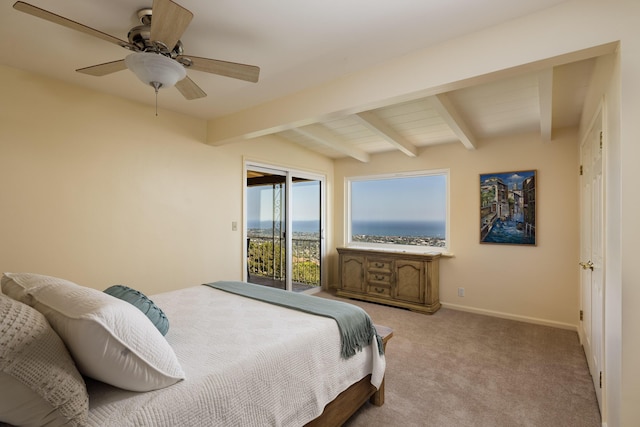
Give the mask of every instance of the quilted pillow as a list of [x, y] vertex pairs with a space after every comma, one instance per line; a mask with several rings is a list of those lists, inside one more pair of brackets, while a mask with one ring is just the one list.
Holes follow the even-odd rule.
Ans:
[[14, 425], [40, 426], [47, 425], [66, 425], [73, 426], [86, 425], [88, 413], [88, 396], [84, 381], [61, 339], [50, 326], [44, 316], [33, 308], [0, 294], [0, 421]]
[[11, 297], [32, 306], [42, 313], [65, 343], [82, 374], [117, 387], [134, 391], [149, 391], [166, 387], [184, 379], [184, 374], [170, 345], [142, 312], [130, 304], [94, 289], [83, 287], [63, 279], [27, 273], [5, 273], [1, 281], [2, 291]]
[[141, 292], [123, 285], [115, 285], [104, 290], [104, 292], [115, 297], [125, 301], [133, 305], [149, 318], [154, 325], [164, 337], [169, 329], [169, 321], [162, 309], [161, 309], [151, 300]]

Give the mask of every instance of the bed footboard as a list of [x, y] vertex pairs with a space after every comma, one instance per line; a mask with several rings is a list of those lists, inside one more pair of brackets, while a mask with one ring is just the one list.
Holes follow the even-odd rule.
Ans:
[[[381, 406], [384, 404], [384, 391], [385, 383], [384, 378], [378, 390], [370, 383], [371, 375], [369, 375], [358, 382], [353, 384], [339, 395], [335, 399], [325, 406], [323, 413], [317, 418], [306, 424], [306, 427], [315, 427], [340, 426], [345, 422], [368, 400], [374, 405]], [[383, 345], [386, 352], [386, 346], [388, 341], [393, 335], [393, 329], [383, 326], [375, 325], [379, 335], [382, 337]]]

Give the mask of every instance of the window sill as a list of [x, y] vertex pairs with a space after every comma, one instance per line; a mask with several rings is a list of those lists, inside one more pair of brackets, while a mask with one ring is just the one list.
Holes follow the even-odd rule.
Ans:
[[415, 254], [428, 255], [439, 254], [443, 257], [454, 257], [454, 253], [450, 252], [445, 248], [438, 248], [432, 247], [424, 248], [408, 246], [404, 246], [396, 247], [388, 245], [382, 245], [355, 243], [357, 244], [348, 244], [343, 247], [352, 249], [371, 250], [376, 250], [388, 252], [401, 253]]

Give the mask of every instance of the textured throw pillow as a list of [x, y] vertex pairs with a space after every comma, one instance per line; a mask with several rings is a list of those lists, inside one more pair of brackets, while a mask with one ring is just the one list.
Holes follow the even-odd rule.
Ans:
[[88, 413], [88, 396], [84, 381], [60, 338], [50, 326], [43, 315], [31, 307], [0, 294], [0, 421], [14, 425], [27, 426], [77, 426], [86, 425]]
[[1, 281], [2, 291], [11, 297], [32, 306], [43, 314], [65, 343], [82, 374], [117, 387], [134, 391], [150, 391], [172, 385], [185, 377], [171, 346], [142, 312], [128, 303], [94, 289], [83, 287], [71, 282], [53, 277], [24, 273], [5, 273]]
[[154, 325], [164, 337], [169, 329], [169, 321], [162, 309], [161, 309], [151, 300], [141, 292], [123, 285], [115, 285], [104, 290], [104, 292], [129, 303], [133, 305], [149, 318]]

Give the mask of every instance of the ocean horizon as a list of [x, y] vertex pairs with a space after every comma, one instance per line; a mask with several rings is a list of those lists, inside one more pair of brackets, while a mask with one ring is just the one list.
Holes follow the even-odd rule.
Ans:
[[[389, 236], [420, 237], [432, 237], [444, 239], [446, 236], [446, 223], [443, 221], [354, 221], [352, 224], [352, 235]], [[293, 221], [293, 232], [311, 233], [318, 232], [320, 227], [320, 220], [307, 220], [303, 221]], [[248, 223], [248, 229], [270, 231], [274, 224], [270, 221], [250, 221]]]
[[[310, 233], [319, 232], [320, 226], [320, 220], [305, 220], [303, 221], [293, 221], [293, 231], [296, 232]], [[247, 226], [248, 229], [257, 230], [268, 231], [272, 230], [273, 226], [273, 222], [269, 221], [249, 220]]]
[[420, 237], [432, 237], [445, 239], [446, 235], [446, 223], [443, 221], [352, 221], [352, 235], [389, 236]]

